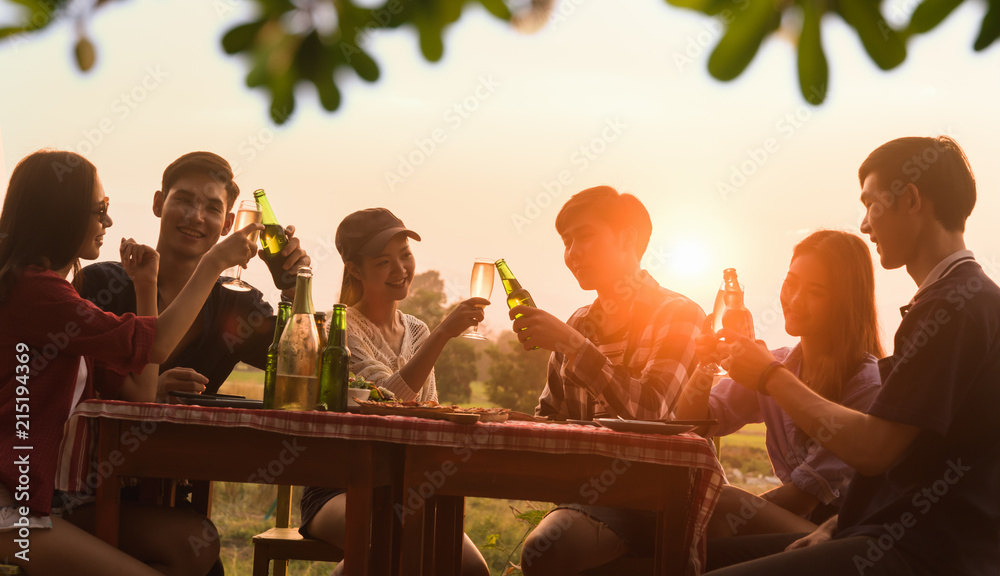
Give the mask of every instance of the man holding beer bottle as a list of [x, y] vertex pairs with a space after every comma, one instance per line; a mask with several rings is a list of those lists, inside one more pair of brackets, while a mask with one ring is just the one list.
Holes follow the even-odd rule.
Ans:
[[[565, 243], [564, 260], [583, 290], [597, 290], [597, 300], [575, 312], [565, 323], [543, 310], [521, 305], [509, 310], [515, 332], [526, 351], [535, 346], [551, 351], [547, 380], [536, 410], [536, 415], [589, 420], [599, 415], [632, 419], [663, 419], [669, 417], [684, 382], [696, 367], [695, 342], [706, 316], [696, 302], [662, 287], [639, 265], [652, 233], [649, 214], [637, 198], [604, 185], [579, 192], [567, 201], [556, 218], [556, 228]], [[585, 505], [561, 506], [547, 516], [525, 542], [522, 554], [522, 568], [525, 574], [575, 574], [628, 552], [651, 553], [653, 539], [639, 528], [644, 525], [642, 512]], [[546, 536], [554, 533], [562, 534], [557, 540]]]
[[[169, 165], [163, 173], [161, 188], [153, 196], [153, 212], [161, 221], [156, 249], [160, 256], [158, 279], [158, 305], [161, 310], [170, 304], [188, 280], [200, 260], [221, 236], [229, 233], [234, 223], [233, 207], [239, 193], [230, 164], [218, 155], [208, 152], [192, 152], [182, 156]], [[197, 319], [166, 362], [160, 368], [158, 398], [163, 401], [170, 390], [215, 393], [226, 380], [236, 363], [242, 361], [262, 369], [266, 366], [266, 356], [275, 328], [274, 312], [259, 290], [240, 292], [222, 288], [220, 279], [205, 303]], [[118, 314], [135, 311], [135, 289], [118, 262], [101, 262], [84, 267], [78, 287], [81, 295], [105, 310]], [[283, 300], [294, 296], [294, 273], [299, 267], [309, 265], [310, 259], [294, 236], [294, 227], [285, 228], [287, 243], [276, 258], [282, 258], [281, 268], [290, 274], [291, 285], [280, 285]], [[283, 283], [270, 267], [278, 285]]]
[[879, 362], [883, 383], [867, 414], [822, 398], [790, 372], [775, 364], [767, 349], [723, 329], [726, 341], [718, 346], [724, 365], [736, 383], [771, 396], [801, 430], [856, 470], [839, 514], [808, 534], [727, 538], [716, 547], [709, 541], [709, 567], [729, 565], [711, 574], [734, 576], [786, 574], [936, 575], [1000, 573], [1000, 500], [996, 497], [1000, 480], [1000, 421], [996, 416], [1000, 409], [1000, 288], [986, 275], [964, 243], [964, 229], [976, 201], [976, 182], [964, 152], [951, 137], [910, 137], [893, 140], [874, 150], [859, 168], [860, 198], [865, 210], [860, 232], [869, 235], [886, 270], [904, 267], [917, 286], [895, 335], [893, 354]]

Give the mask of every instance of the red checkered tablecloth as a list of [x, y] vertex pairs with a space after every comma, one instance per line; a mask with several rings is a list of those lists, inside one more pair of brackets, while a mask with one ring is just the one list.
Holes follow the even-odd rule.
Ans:
[[697, 559], [693, 570], [700, 573], [705, 552], [705, 530], [725, 476], [707, 441], [693, 434], [666, 436], [617, 432], [599, 427], [515, 422], [461, 425], [450, 422], [406, 417], [331, 413], [240, 409], [90, 400], [79, 405], [68, 423], [60, 470], [60, 487], [71, 489], [83, 485], [86, 467], [81, 456], [92, 443], [89, 420], [102, 417], [139, 422], [165, 422], [224, 427], [243, 427], [298, 436], [336, 438], [446, 447], [471, 447], [475, 449], [519, 450], [558, 454], [589, 454], [638, 462], [689, 467], [692, 471], [694, 491], [689, 517], [694, 519], [693, 530], [689, 531], [693, 559]]

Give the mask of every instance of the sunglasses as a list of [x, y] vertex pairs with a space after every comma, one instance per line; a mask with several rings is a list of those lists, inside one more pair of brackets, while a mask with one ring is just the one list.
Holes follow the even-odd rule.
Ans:
[[93, 213], [98, 215], [100, 220], [104, 220], [108, 214], [109, 205], [110, 201], [109, 197], [105, 197], [103, 201], [95, 212]]

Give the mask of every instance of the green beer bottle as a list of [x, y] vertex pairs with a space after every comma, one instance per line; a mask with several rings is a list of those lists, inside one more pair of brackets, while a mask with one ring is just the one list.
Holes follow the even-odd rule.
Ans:
[[288, 242], [284, 229], [278, 222], [263, 189], [259, 189], [254, 192], [254, 197], [260, 207], [262, 214], [261, 222], [264, 226], [264, 230], [259, 236], [260, 243], [265, 253], [264, 260], [271, 274], [276, 287], [281, 290], [291, 288], [296, 285], [296, 274], [294, 270], [285, 270], [281, 267], [284, 261], [280, 254]]
[[276, 322], [275, 333], [273, 341], [267, 352], [266, 361], [266, 366], [264, 380], [264, 392], [263, 401], [265, 409], [274, 409], [275, 387], [277, 372], [277, 366], [279, 342], [284, 328], [291, 315], [291, 303], [287, 302], [280, 302]]
[[346, 306], [342, 304], [334, 304], [328, 343], [321, 355], [320, 374], [320, 405], [325, 405], [327, 410], [333, 412], [347, 412], [348, 404], [348, 379], [351, 354], [346, 342]]
[[[504, 259], [498, 259], [495, 264], [507, 295], [506, 301], [510, 310], [516, 306], [521, 305], [537, 308], [530, 294], [526, 289], [522, 288], [519, 282], [510, 270]], [[522, 314], [516, 314], [515, 319], [520, 318]], [[537, 346], [531, 349], [536, 350]]]
[[507, 302], [509, 309], [519, 305], [523, 305], [533, 307], [537, 307], [533, 301], [531, 295], [526, 289], [522, 288], [519, 282], [510, 270], [504, 259], [499, 259], [495, 264], [507, 295]]

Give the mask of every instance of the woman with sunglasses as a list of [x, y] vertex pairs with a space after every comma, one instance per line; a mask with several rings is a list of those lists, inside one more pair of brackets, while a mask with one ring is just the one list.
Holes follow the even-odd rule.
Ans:
[[[202, 537], [208, 520], [194, 513], [148, 506], [123, 506], [118, 550], [75, 525], [92, 525], [93, 512], [78, 508], [69, 522], [53, 512], [55, 465], [65, 423], [77, 402], [96, 396], [150, 402], [156, 397], [157, 364], [165, 360], [191, 325], [220, 273], [230, 266], [245, 264], [256, 250], [247, 233], [263, 227], [255, 223], [211, 248], [177, 299], [157, 317], [156, 297], [158, 255], [152, 248], [122, 239], [120, 250], [123, 266], [137, 287], [137, 315], [106, 313], [81, 297], [66, 279], [79, 268], [79, 259], [96, 260], [112, 220], [108, 214], [109, 203], [93, 164], [75, 153], [58, 151], [39, 151], [23, 159], [13, 171], [0, 215], [0, 351], [6, 356], [0, 364], [0, 420], [14, 428], [15, 417], [28, 422], [24, 429], [27, 439], [8, 432], [0, 435], [0, 555], [34, 575], [152, 575], [161, 574], [203, 576], [218, 557], [218, 539], [198, 553], [187, 543], [190, 536]], [[31, 465], [15, 464], [18, 457], [27, 454]], [[14, 448], [24, 443], [33, 446], [29, 453]]]

